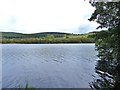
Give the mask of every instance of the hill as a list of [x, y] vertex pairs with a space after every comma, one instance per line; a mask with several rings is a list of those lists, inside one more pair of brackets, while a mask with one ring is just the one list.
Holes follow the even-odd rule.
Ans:
[[30, 34], [26, 34], [11, 32], [1, 32], [2, 34], [2, 36], [0, 36], [2, 40], [1, 43], [94, 43], [94, 36], [96, 33], [97, 32], [92, 32], [85, 34], [73, 34], [69, 33], [55, 32], [46, 32], [38, 33]]
[[48, 36], [49, 35], [54, 35], [54, 37], [63, 37], [65, 34], [70, 35], [70, 33], [66, 33], [56, 32], [45, 32], [39, 33], [29, 34], [25, 34], [12, 32], [1, 32], [2, 34], [2, 38], [44, 38]]

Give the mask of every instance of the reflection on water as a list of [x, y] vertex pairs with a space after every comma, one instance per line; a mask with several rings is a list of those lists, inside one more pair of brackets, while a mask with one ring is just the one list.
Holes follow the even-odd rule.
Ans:
[[30, 85], [37, 88], [84, 88], [89, 87], [89, 82], [91, 82], [96, 75], [94, 71], [95, 65], [96, 65], [96, 61], [94, 61], [98, 58], [96, 56], [96, 52], [94, 49], [94, 44], [25, 44], [6, 44], [8, 45], [3, 44], [2, 50], [3, 50], [2, 54], [3, 64], [2, 62], [3, 68], [2, 67], [3, 73], [2, 72], [3, 78], [3, 82], [2, 87], [5, 88], [11, 88], [16, 87], [20, 85], [25, 86], [26, 82], [30, 83], [28, 84]]
[[91, 88], [94, 88], [96, 90], [97, 89], [104, 88], [108, 88], [109, 89], [113, 87], [114, 85], [114, 81], [113, 77], [114, 71], [112, 70], [114, 70], [111, 66], [111, 69], [108, 64], [109, 63], [104, 60], [99, 60], [98, 59], [97, 64], [95, 68], [96, 72], [99, 76], [99, 78], [95, 78], [93, 82], [91, 84]]
[[120, 88], [120, 64], [118, 60], [120, 59], [117, 60], [112, 50], [112, 49], [107, 46], [108, 47], [101, 46], [103, 47], [99, 46], [97, 48], [99, 53], [98, 54], [99, 60], [97, 62], [95, 69], [96, 72], [99, 76], [99, 78], [95, 78], [93, 82], [90, 84], [91, 88], [96, 89], [94, 90], [98, 89], [105, 88], [108, 90], [112, 88], [114, 89], [116, 88]]

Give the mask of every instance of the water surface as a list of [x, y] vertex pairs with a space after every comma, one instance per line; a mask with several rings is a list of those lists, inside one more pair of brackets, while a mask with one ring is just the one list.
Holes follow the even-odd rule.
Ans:
[[96, 56], [96, 52], [94, 48], [96, 46], [93, 44], [3, 44], [2, 47], [2, 87], [5, 88], [12, 88], [20, 86], [18, 85], [25, 86], [26, 82], [28, 82], [30, 86], [38, 88], [85, 88], [89, 87], [89, 82], [91, 82], [96, 75], [95, 74], [95, 70], [94, 70], [96, 62], [97, 57]]

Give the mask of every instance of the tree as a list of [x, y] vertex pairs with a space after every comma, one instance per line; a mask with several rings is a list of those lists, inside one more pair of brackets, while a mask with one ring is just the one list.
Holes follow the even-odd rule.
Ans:
[[64, 38], [65, 37], [67, 40], [69, 37], [69, 36], [65, 34]]
[[47, 37], [49, 39], [54, 39], [54, 35], [48, 34]]
[[96, 71], [99, 75], [101, 78], [96, 80], [92, 82], [91, 87], [95, 89], [104, 88], [120, 88], [120, 1], [118, 2], [94, 2], [90, 1], [91, 5], [96, 8], [96, 9], [89, 20], [91, 21], [95, 21], [100, 24], [100, 26], [96, 28], [108, 28], [108, 30], [106, 31], [101, 31], [98, 35], [97, 33], [96, 40], [96, 50], [98, 51], [98, 55], [99, 59], [96, 66]]

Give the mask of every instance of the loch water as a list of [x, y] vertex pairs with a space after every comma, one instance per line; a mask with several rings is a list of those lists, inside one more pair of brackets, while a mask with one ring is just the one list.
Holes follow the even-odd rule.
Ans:
[[15, 88], [19, 86], [25, 87], [26, 83], [30, 84], [29, 85], [29, 86], [37, 88], [89, 88], [89, 83], [94, 79], [92, 78], [96, 77], [95, 68], [97, 56], [96, 57], [97, 53], [95, 50], [95, 45], [93, 44], [2, 44], [2, 88]]

